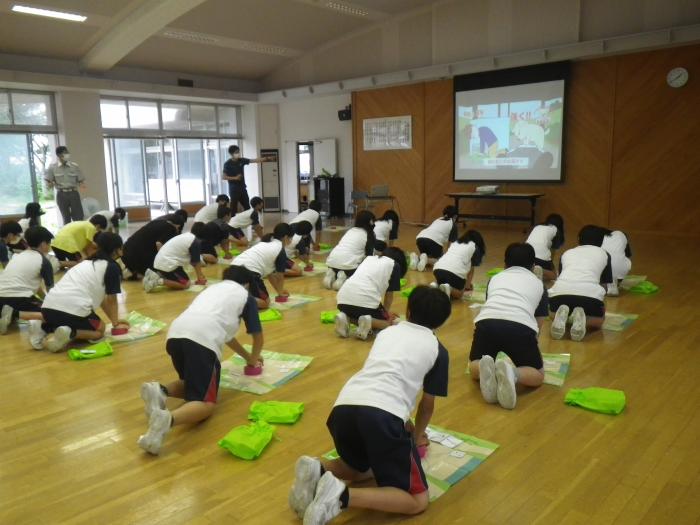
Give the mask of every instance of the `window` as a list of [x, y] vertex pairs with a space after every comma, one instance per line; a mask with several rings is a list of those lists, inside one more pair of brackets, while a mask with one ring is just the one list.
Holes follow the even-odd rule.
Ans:
[[116, 139], [114, 142], [116, 177], [116, 189], [118, 197], [119, 206], [123, 207], [144, 205], [145, 198], [144, 166], [142, 152], [142, 141], [137, 139]]
[[204, 184], [205, 166], [205, 154], [202, 144], [202, 140], [192, 139], [177, 139], [177, 160], [180, 182], [180, 191], [182, 196], [182, 200], [186, 202], [201, 202], [205, 201], [205, 188]]
[[0, 92], [0, 125], [11, 125], [12, 123], [11, 115], [10, 111], [9, 94]]
[[53, 126], [52, 99], [51, 94], [41, 94], [16, 92], [12, 94], [12, 113], [14, 117], [14, 123], [18, 125]]
[[161, 107], [163, 127], [166, 130], [189, 130], [189, 117], [188, 106], [185, 104], [163, 103]]
[[238, 108], [229, 106], [218, 106], [218, 114], [219, 134], [234, 135], [238, 134]]
[[107, 128], [124, 129], [128, 128], [127, 106], [126, 101], [120, 100], [108, 100], [102, 99], [100, 103], [102, 127]]
[[129, 116], [129, 124], [132, 129], [160, 129], [158, 107], [156, 102], [129, 100], [128, 104]]
[[27, 134], [0, 134], [0, 172], [2, 176], [2, 199], [0, 199], [0, 215], [23, 214], [26, 203], [33, 201], [32, 175], [28, 153]]
[[203, 131], [212, 131], [216, 132], [217, 128], [216, 123], [216, 111], [214, 106], [191, 105], [190, 108], [191, 122], [192, 130]]

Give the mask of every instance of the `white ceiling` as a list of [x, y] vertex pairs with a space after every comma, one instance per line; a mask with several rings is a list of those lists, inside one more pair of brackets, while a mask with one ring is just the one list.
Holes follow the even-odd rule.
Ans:
[[[433, 4], [432, 0], [206, 0], [202, 3], [191, 0], [0, 0], [0, 53], [6, 53], [73, 60], [88, 68], [105, 70], [117, 66], [138, 67], [187, 73], [253, 80], [261, 79], [295, 58], [308, 53], [323, 45], [402, 13]], [[146, 36], [142, 38], [143, 30], [127, 46], [124, 41], [130, 30], [128, 15], [147, 10], [159, 20], [170, 20], [168, 13], [177, 11], [186, 13], [161, 27], [149, 26]], [[10, 12], [15, 3], [82, 14], [88, 17], [86, 23], [74, 23]], [[101, 46], [101, 57], [93, 60], [94, 48]]]

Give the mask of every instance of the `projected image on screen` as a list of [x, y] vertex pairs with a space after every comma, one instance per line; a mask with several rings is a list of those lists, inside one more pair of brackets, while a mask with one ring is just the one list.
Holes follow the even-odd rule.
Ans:
[[561, 180], [561, 167], [564, 91], [564, 80], [456, 92], [455, 143], [455, 180], [522, 180]]

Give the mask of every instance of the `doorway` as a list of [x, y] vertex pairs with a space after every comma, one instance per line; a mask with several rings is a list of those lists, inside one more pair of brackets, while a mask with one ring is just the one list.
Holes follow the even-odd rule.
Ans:
[[299, 203], [299, 212], [308, 208], [310, 193], [310, 184], [314, 171], [314, 163], [313, 142], [297, 142], [296, 148], [297, 166], [297, 176]]

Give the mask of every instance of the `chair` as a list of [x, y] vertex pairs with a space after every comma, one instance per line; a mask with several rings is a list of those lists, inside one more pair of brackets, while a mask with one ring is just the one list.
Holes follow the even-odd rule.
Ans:
[[[351, 192], [351, 200], [347, 207], [346, 211], [354, 217], [359, 209], [367, 208], [368, 204], [368, 193], [363, 191], [356, 190]], [[360, 205], [360, 202], [364, 202], [363, 206]]]

